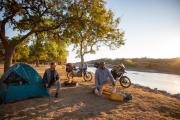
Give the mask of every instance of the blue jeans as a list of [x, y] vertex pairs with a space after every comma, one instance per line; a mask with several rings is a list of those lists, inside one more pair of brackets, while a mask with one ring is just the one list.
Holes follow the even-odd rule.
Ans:
[[59, 94], [61, 86], [59, 79], [58, 82], [57, 80], [53, 86], [52, 84], [52, 88], [48, 88], [48, 92], [50, 96], [50, 98], [54, 96], [52, 94], [52, 90], [55, 86], [56, 92], [58, 94]]

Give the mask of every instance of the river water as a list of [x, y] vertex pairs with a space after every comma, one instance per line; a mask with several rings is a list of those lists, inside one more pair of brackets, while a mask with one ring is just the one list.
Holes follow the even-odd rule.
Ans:
[[[134, 71], [127, 71], [126, 76], [127, 76], [131, 79], [132, 83], [137, 84], [144, 86], [146, 86], [152, 88], [152, 89], [157, 88], [159, 90], [164, 90], [172, 94], [175, 94], [180, 93], [180, 75], [169, 74], [159, 73], [144, 72]], [[90, 72], [95, 73], [96, 68], [92, 67], [90, 67], [89, 66], [88, 71], [92, 71]]]

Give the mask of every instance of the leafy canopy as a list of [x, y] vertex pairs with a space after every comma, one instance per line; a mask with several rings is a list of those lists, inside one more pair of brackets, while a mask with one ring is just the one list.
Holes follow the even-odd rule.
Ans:
[[96, 50], [103, 44], [107, 45], [108, 47], [112, 49], [117, 48], [124, 44], [124, 32], [119, 30], [119, 20], [121, 19], [117, 18], [115, 19], [112, 11], [105, 8], [105, 4], [104, 0], [95, 0], [91, 1], [87, 0], [79, 0], [81, 1], [77, 1], [74, 3], [69, 7], [69, 11], [71, 16], [75, 16], [79, 18], [81, 18], [81, 20], [74, 21], [73, 23], [69, 24], [68, 25], [67, 29], [64, 30], [64, 36], [71, 41], [72, 44], [74, 44], [74, 48], [77, 52], [78, 56], [83, 56], [88, 53], [95, 53]]

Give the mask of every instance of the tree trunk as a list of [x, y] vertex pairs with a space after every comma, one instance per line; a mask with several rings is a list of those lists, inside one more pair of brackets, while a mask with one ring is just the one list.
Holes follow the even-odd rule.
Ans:
[[17, 61], [15, 56], [13, 64], [14, 63], [18, 62]]
[[81, 41], [80, 46], [80, 52], [81, 64], [81, 69], [83, 67], [84, 61], [83, 46], [83, 41]]
[[81, 69], [83, 67], [84, 61], [84, 55], [81, 55]]
[[37, 57], [36, 62], [36, 67], [39, 67], [39, 59]]
[[[13, 61], [12, 59], [14, 65], [17, 61], [15, 54], [13, 57]], [[15, 50], [15, 52], [16, 52], [16, 51]]]
[[9, 47], [5, 49], [5, 57], [4, 68], [4, 72], [6, 72], [8, 68], [12, 65], [13, 54], [15, 50], [15, 48], [11, 46], [11, 48], [9, 45]]

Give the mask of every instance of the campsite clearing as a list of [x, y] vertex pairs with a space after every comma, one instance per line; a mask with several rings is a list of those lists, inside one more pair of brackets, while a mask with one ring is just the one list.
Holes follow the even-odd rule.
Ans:
[[[180, 100], [172, 97], [157, 93], [149, 92], [144, 89], [133, 86], [127, 89], [128, 92], [132, 93], [133, 97], [132, 101], [122, 103], [118, 102], [114, 102], [107, 99], [104, 99], [94, 95], [92, 92], [92, 88], [94, 87], [94, 80], [90, 82], [83, 82], [83, 80], [79, 78], [75, 78], [80, 84], [78, 87], [62, 88], [62, 93], [60, 97], [54, 100], [54, 103], [48, 104], [49, 99], [45, 97], [46, 98], [35, 98], [17, 102], [13, 103], [0, 105], [0, 119], [46, 119], [87, 119], [127, 119], [131, 120], [136, 119], [143, 119], [147, 120], [154, 119], [152, 120], [161, 119], [180, 119]], [[62, 81], [66, 80], [66, 74], [63, 66], [58, 66], [58, 71], [60, 71]], [[42, 75], [44, 71], [48, 66], [42, 66], [35, 69]]]

